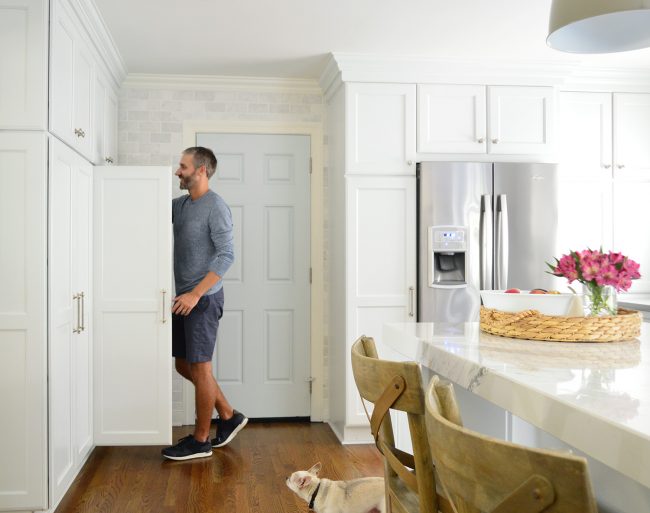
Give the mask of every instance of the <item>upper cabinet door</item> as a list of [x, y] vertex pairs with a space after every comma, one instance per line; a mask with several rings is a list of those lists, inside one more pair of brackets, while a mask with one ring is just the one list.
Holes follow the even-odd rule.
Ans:
[[488, 153], [493, 154], [524, 154], [537, 155], [546, 154], [551, 152], [554, 105], [554, 92], [552, 87], [504, 86], [488, 86], [488, 130], [489, 134], [488, 145]]
[[112, 165], [117, 163], [117, 130], [118, 104], [117, 95], [113, 89], [109, 84], [110, 82], [103, 73], [98, 71], [96, 74], [94, 95], [95, 97], [93, 127], [93, 161], [98, 165]]
[[50, 95], [50, 131], [74, 148], [89, 160], [93, 160], [93, 129], [91, 125], [94, 107], [94, 64], [90, 50], [85, 40], [75, 26], [72, 16], [67, 10], [66, 2], [53, 2], [51, 30]]
[[0, 129], [47, 129], [47, 40], [48, 2], [44, 0], [0, 0]]
[[614, 170], [616, 178], [637, 177], [648, 177], [650, 173], [650, 128], [650, 94], [638, 93], [614, 93]]
[[479, 85], [444, 85], [419, 85], [417, 89], [417, 151], [423, 153], [485, 153], [487, 148], [486, 125], [486, 87]]
[[586, 92], [560, 92], [559, 99], [558, 144], [560, 168], [560, 178], [564, 180], [611, 178], [612, 156], [612, 102], [610, 93]]
[[94, 314], [93, 350], [94, 358], [94, 425], [96, 445], [161, 445], [171, 443], [171, 368], [171, 279], [172, 257], [171, 192], [172, 170], [168, 167], [104, 167], [94, 168]]
[[415, 175], [415, 166], [416, 86], [411, 84], [383, 84], [347, 83], [346, 91], [346, 174], [374, 174]]

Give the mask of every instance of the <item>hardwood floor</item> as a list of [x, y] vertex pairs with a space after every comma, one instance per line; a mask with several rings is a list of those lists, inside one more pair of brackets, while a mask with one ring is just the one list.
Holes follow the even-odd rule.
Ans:
[[[327, 424], [319, 423], [251, 423], [226, 447], [214, 450], [213, 457], [179, 462], [162, 459], [159, 447], [97, 447], [54, 513], [136, 513], [197, 512], [306, 513], [309, 506], [286, 487], [285, 480], [292, 471], [308, 468], [319, 460], [324, 466], [319, 476], [335, 480], [384, 475], [379, 453], [373, 445], [341, 445]], [[193, 431], [191, 425], [173, 429], [175, 440]]]

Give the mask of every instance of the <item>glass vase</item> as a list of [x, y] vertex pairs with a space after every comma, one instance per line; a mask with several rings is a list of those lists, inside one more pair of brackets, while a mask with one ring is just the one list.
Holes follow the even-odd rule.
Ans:
[[617, 314], [617, 302], [616, 291], [614, 287], [610, 285], [604, 285], [600, 286], [592, 283], [583, 284], [583, 308], [585, 316], [608, 316]]

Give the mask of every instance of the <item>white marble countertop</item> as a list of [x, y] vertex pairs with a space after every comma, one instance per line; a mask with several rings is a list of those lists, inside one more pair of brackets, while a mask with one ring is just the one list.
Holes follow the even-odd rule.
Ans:
[[451, 324], [427, 323], [393, 323], [384, 325], [383, 344], [406, 359], [416, 361], [489, 401], [505, 409], [640, 483], [650, 489], [650, 323], [643, 322], [640, 339], [625, 342], [603, 343], [572, 343], [542, 342], [504, 338], [480, 332], [478, 323]]

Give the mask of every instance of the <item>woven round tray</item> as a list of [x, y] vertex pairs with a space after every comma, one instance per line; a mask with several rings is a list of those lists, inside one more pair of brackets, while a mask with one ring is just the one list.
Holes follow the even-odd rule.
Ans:
[[488, 308], [481, 306], [480, 315], [480, 329], [488, 333], [512, 338], [536, 340], [566, 342], [608, 342], [630, 340], [640, 335], [641, 315], [638, 311], [619, 308], [617, 316], [589, 317], [544, 316], [534, 309], [515, 313], [510, 313]]

